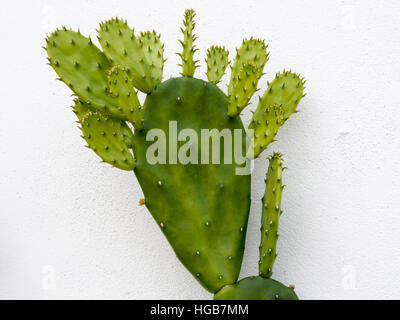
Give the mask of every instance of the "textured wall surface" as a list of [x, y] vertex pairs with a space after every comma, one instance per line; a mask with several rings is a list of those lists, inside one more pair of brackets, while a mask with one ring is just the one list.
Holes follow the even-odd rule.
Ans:
[[[178, 74], [179, 29], [185, 7], [197, 9], [198, 56], [202, 66], [195, 75], [204, 78], [206, 49], [213, 44], [225, 45], [232, 54], [243, 38], [253, 36], [265, 38], [270, 45], [271, 57], [260, 85], [262, 89], [277, 71], [290, 67], [307, 79], [307, 96], [300, 105], [301, 112], [291, 118], [278, 134], [278, 140], [256, 161], [252, 185], [252, 206], [242, 276], [255, 275], [257, 270], [261, 197], [263, 193], [268, 154], [278, 150], [284, 154], [287, 166], [281, 231], [274, 277], [286, 284], [295, 284], [300, 297], [304, 299], [371, 299], [400, 298], [400, 219], [400, 133], [399, 116], [400, 60], [399, 1], [333, 1], [131, 1], [59, 1], [25, 1], [4, 2], [0, 14], [1, 56], [0, 97], [0, 298], [37, 298], [208, 299], [212, 296], [204, 291], [178, 261], [147, 210], [137, 205], [142, 193], [133, 173], [122, 172], [100, 163], [94, 153], [85, 148], [69, 106], [72, 100], [69, 90], [61, 83], [55, 81], [56, 75], [45, 63], [44, 37], [57, 26], [65, 25], [94, 36], [100, 21], [117, 15], [126, 18], [137, 31], [155, 29], [162, 33], [166, 56], [165, 79]], [[243, 115], [248, 124], [252, 105]], [[225, 89], [228, 79], [226, 75], [222, 84]]]

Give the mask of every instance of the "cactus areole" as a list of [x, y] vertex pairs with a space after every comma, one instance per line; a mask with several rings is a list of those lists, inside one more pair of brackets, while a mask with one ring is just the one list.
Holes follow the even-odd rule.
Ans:
[[[64, 28], [56, 30], [45, 40], [49, 63], [63, 82], [72, 90], [75, 97], [73, 109], [78, 118], [83, 138], [89, 147], [105, 162], [116, 168], [134, 172], [146, 197], [139, 203], [146, 206], [182, 263], [204, 288], [215, 294], [215, 299], [298, 299], [293, 290], [270, 278], [276, 255], [276, 246], [283, 188], [282, 179], [282, 156], [278, 152], [271, 156], [263, 200], [259, 276], [238, 281], [243, 258], [250, 205], [251, 176], [248, 167], [251, 160], [258, 157], [274, 140], [279, 129], [297, 109], [298, 104], [304, 95], [304, 80], [291, 71], [282, 71], [266, 88], [246, 132], [239, 114], [250, 104], [269, 57], [268, 47], [263, 40], [251, 38], [244, 41], [237, 51], [234, 61], [230, 64], [228, 51], [222, 46], [212, 46], [207, 52], [207, 82], [193, 77], [199, 62], [196, 58], [195, 11], [187, 10], [184, 17], [181, 59], [181, 77], [169, 79], [163, 82], [164, 50], [160, 35], [153, 31], [136, 34], [125, 21], [117, 18], [101, 23], [98, 33], [101, 50], [90, 39], [77, 32]], [[226, 95], [218, 86], [227, 68], [231, 64], [231, 77]], [[139, 102], [138, 91], [148, 94], [143, 105]]]

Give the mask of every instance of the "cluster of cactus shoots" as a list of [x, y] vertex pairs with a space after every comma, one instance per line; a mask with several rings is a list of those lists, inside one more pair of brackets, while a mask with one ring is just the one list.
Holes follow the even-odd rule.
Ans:
[[[271, 278], [276, 252], [283, 186], [282, 179], [283, 166], [281, 153], [274, 153], [269, 159], [265, 194], [262, 200], [262, 216], [259, 275], [238, 281], [243, 255], [250, 205], [250, 175], [236, 175], [238, 164], [233, 158], [229, 163], [215, 164], [184, 164], [180, 163], [150, 164], [146, 158], [146, 150], [151, 144], [145, 136], [152, 129], [162, 129], [169, 141], [169, 122], [174, 121], [179, 129], [189, 128], [200, 134], [200, 129], [242, 130], [245, 142], [246, 134], [240, 115], [258, 89], [258, 83], [264, 72], [269, 55], [267, 46], [263, 40], [251, 38], [243, 41], [231, 65], [229, 61], [229, 53], [224, 47], [214, 46], [207, 51], [207, 82], [193, 77], [197, 67], [194, 27], [194, 10], [186, 10], [184, 20], [181, 60], [182, 76], [163, 81], [164, 52], [160, 37], [155, 31], [136, 34], [125, 21], [115, 18], [101, 24], [97, 34], [102, 51], [90, 39], [77, 32], [64, 28], [57, 30], [46, 39], [48, 61], [63, 82], [72, 90], [75, 97], [73, 109], [78, 118], [83, 137], [87, 144], [103, 161], [117, 168], [134, 172], [145, 195], [144, 203], [171, 245], [178, 258], [203, 287], [215, 295], [215, 299], [298, 299], [292, 287], [287, 287]], [[253, 132], [251, 143], [243, 147], [243, 155], [251, 160], [257, 158], [274, 140], [279, 129], [297, 109], [298, 104], [304, 95], [304, 80], [290, 70], [277, 74], [260, 98], [249, 127]], [[231, 76], [227, 94], [223, 93], [217, 86], [229, 65], [231, 66]], [[137, 90], [147, 94], [144, 104], [139, 103]], [[222, 159], [225, 151], [221, 147]]]

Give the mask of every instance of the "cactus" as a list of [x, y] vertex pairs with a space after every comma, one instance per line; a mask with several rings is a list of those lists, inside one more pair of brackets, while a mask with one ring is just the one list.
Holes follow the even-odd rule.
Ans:
[[[261, 76], [269, 56], [268, 47], [263, 40], [251, 38], [243, 41], [241, 46], [237, 51], [236, 57], [231, 72], [231, 80], [228, 89], [228, 95], [230, 98], [230, 102], [228, 108], [228, 114], [232, 117], [238, 115], [244, 109], [254, 93], [257, 89], [258, 80]], [[237, 85], [239, 85], [239, 89], [234, 90]], [[246, 91], [248, 88], [251, 92], [251, 94]], [[242, 70], [243, 68], [247, 68], [247, 70]]]
[[[260, 250], [260, 276], [238, 281], [243, 257], [250, 203], [250, 174], [238, 174], [238, 169], [245, 169], [251, 159], [258, 157], [275, 138], [279, 129], [296, 110], [303, 95], [304, 80], [292, 72], [279, 73], [261, 97], [247, 134], [239, 115], [259, 89], [258, 84], [269, 56], [265, 42], [257, 39], [244, 40], [237, 52], [231, 70], [231, 75], [227, 95], [217, 86], [229, 64], [229, 53], [225, 48], [213, 46], [207, 52], [207, 82], [193, 77], [199, 62], [193, 58], [196, 51], [194, 29], [194, 10], [185, 10], [181, 58], [182, 76], [163, 81], [164, 54], [160, 36], [154, 31], [141, 32], [138, 37], [123, 19], [115, 18], [99, 24], [98, 37], [103, 52], [89, 39], [79, 33], [65, 28], [57, 30], [46, 39], [46, 49], [49, 62], [64, 83], [73, 91], [74, 101], [73, 108], [88, 146], [105, 162], [117, 168], [134, 172], [145, 195], [140, 204], [146, 206], [182, 263], [204, 288], [214, 294], [216, 299], [297, 299], [293, 290], [270, 278], [275, 258], [282, 185], [282, 156], [276, 152], [271, 158], [266, 181], [267, 186], [263, 200], [262, 235]], [[215, 158], [208, 144], [216, 139], [225, 143], [218, 144], [220, 153]], [[235, 141], [229, 141], [221, 132], [241, 140], [237, 151]], [[140, 104], [136, 90], [147, 94], [144, 104]], [[251, 136], [251, 130], [255, 135], [248, 147], [245, 138]]]
[[[279, 129], [289, 118], [292, 114], [297, 112], [297, 107], [300, 101], [305, 95], [303, 94], [305, 81], [298, 75], [289, 71], [284, 71], [282, 74], [278, 73], [273, 82], [269, 84], [264, 96], [260, 100], [257, 108], [250, 123], [249, 129], [255, 129], [255, 134], [254, 139], [248, 151], [247, 156], [251, 158], [257, 157], [274, 139]], [[276, 107], [281, 108], [283, 110], [277, 110]], [[275, 107], [274, 110], [270, 107]]]
[[252, 62], [245, 62], [239, 72], [238, 75], [232, 78], [228, 93], [229, 99], [228, 111], [231, 116], [239, 114], [248, 104], [250, 100], [253, 95], [257, 90], [258, 82], [262, 75], [262, 68]]
[[185, 17], [183, 22], [185, 29], [181, 28], [181, 30], [184, 35], [184, 40], [179, 40], [183, 48], [183, 52], [178, 54], [182, 60], [182, 64], [180, 64], [182, 71], [181, 75], [185, 77], [193, 77], [195, 71], [198, 66], [197, 63], [199, 61], [194, 61], [194, 53], [199, 50], [195, 47], [194, 43], [197, 38], [193, 33], [195, 26], [194, 20], [195, 14], [194, 9], [189, 9], [185, 11]]
[[97, 111], [93, 112], [89, 111], [82, 118], [81, 122], [83, 135], [89, 146], [91, 148], [106, 162], [118, 168], [125, 170], [133, 170], [135, 167], [135, 160], [129, 150], [125, 140], [120, 136], [123, 135], [121, 128], [122, 124], [118, 121], [104, 115]]
[[282, 192], [284, 188], [282, 181], [282, 173], [283, 169], [282, 160], [282, 154], [276, 153], [269, 159], [270, 163], [269, 168], [267, 173], [265, 194], [262, 200], [262, 211], [261, 234], [260, 254], [259, 269], [259, 273], [261, 277], [270, 278], [272, 275], [272, 269], [277, 255], [276, 250], [276, 246], [279, 235], [278, 231], [279, 223], [279, 218], [282, 212], [281, 205]]
[[282, 214], [281, 205], [282, 192], [284, 188], [282, 182], [283, 162], [281, 153], [274, 153], [269, 159], [269, 166], [266, 179], [266, 187], [265, 194], [262, 200], [261, 239], [261, 243], [259, 249], [259, 276], [246, 278], [235, 284], [226, 286], [213, 296], [215, 300], [298, 300], [293, 286], [287, 287], [275, 280], [271, 279], [273, 266], [277, 255], [276, 250], [276, 246], [279, 235], [278, 230], [280, 214]]
[[208, 49], [206, 61], [207, 65], [207, 75], [208, 81], [213, 83], [218, 84], [225, 73], [225, 71], [229, 63], [229, 52], [225, 48], [217, 46], [213, 46]]
[[[134, 86], [139, 90], [146, 93], [151, 93], [160, 81], [160, 69], [162, 70], [163, 64], [157, 63], [158, 59], [148, 52], [151, 47], [151, 43], [145, 44], [143, 38], [138, 38], [133, 31], [128, 25], [126, 21], [115, 18], [101, 24], [98, 34], [98, 38], [106, 56], [115, 63], [126, 68], [128, 73], [131, 75]], [[159, 52], [162, 57], [162, 46], [159, 45], [159, 40], [154, 43], [153, 51]], [[156, 73], [151, 69], [157, 69]]]
[[112, 66], [106, 56], [94, 45], [90, 39], [83, 36], [80, 33], [64, 28], [56, 31], [46, 40], [47, 44], [46, 49], [47, 50], [49, 63], [54, 69], [60, 78], [82, 101], [86, 102], [96, 108], [107, 112], [116, 117], [123, 117], [118, 109], [118, 105], [114, 98], [109, 94], [107, 72]]
[[137, 93], [134, 89], [132, 82], [126, 69], [116, 66], [111, 68], [108, 76], [108, 80], [110, 93], [115, 99], [118, 105], [118, 110], [123, 114], [125, 119], [132, 123], [133, 126], [139, 131], [143, 129], [143, 109], [138, 99]]
[[163, 56], [164, 46], [160, 41], [161, 36], [157, 35], [155, 31], [148, 31], [140, 33], [139, 41], [143, 48], [144, 53], [147, 59], [150, 63], [151, 74], [153, 79], [155, 79], [156, 83], [157, 84], [161, 83], [163, 75], [163, 69], [165, 61]]

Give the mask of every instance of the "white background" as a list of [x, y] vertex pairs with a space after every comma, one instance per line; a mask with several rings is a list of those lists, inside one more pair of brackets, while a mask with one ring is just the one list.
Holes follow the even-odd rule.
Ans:
[[[400, 84], [400, 5], [399, 1], [327, 1], [131, 1], [3, 1], [0, 13], [0, 98], [0, 298], [41, 298], [206, 299], [212, 298], [180, 264], [146, 208], [137, 205], [143, 195], [133, 173], [120, 171], [100, 163], [96, 155], [85, 147], [70, 107], [72, 99], [68, 88], [55, 80], [57, 74], [45, 64], [44, 39], [54, 28], [65, 25], [94, 36], [99, 22], [114, 16], [124, 17], [138, 32], [154, 28], [162, 34], [166, 55], [165, 78], [178, 75], [179, 30], [185, 7], [193, 7], [197, 12], [198, 56], [202, 66], [196, 75], [204, 78], [206, 49], [213, 44], [225, 45], [231, 52], [230, 59], [243, 38], [253, 36], [265, 38], [270, 45], [271, 56], [266, 68], [267, 74], [260, 83], [261, 93], [277, 71], [290, 67], [307, 79], [307, 96], [300, 104], [301, 113], [292, 117], [278, 134], [278, 140], [257, 160], [252, 183], [252, 209], [241, 277], [257, 274], [260, 214], [260, 199], [264, 190], [263, 181], [268, 163], [265, 158], [273, 151], [282, 151], [286, 161], [284, 202], [277, 262], [274, 277], [286, 284], [295, 284], [298, 295], [304, 299], [373, 299], [400, 298], [400, 158], [399, 94]], [[245, 112], [244, 121], [248, 123], [254, 105]], [[225, 76], [221, 87], [225, 90], [229, 76]]]

